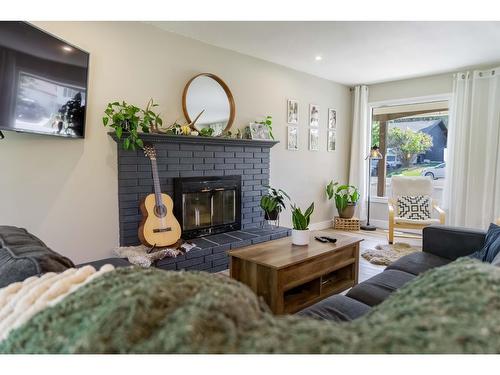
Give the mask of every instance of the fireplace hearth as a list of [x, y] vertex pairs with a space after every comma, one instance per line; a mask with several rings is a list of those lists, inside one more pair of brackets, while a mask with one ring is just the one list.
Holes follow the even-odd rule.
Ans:
[[189, 239], [241, 229], [241, 175], [235, 175], [233, 176], [211, 177], [196, 177], [174, 178], [174, 212], [181, 225], [183, 239]]

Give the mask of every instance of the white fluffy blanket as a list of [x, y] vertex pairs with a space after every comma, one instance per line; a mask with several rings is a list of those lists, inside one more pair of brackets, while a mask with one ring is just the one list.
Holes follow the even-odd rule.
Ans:
[[10, 331], [18, 327], [44, 308], [56, 304], [66, 296], [97, 277], [114, 269], [113, 265], [104, 265], [98, 272], [93, 266], [86, 266], [78, 269], [74, 268], [69, 269], [61, 273], [47, 273], [41, 276], [34, 276], [27, 279], [22, 282], [13, 283], [4, 288], [0, 289], [0, 341], [6, 338]]

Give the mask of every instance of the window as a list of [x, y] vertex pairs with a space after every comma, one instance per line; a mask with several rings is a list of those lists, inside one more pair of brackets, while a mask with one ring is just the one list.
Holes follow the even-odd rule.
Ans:
[[384, 158], [380, 160], [372, 160], [370, 188], [372, 197], [391, 197], [391, 178], [396, 175], [411, 176], [427, 176], [433, 179], [434, 191], [432, 197], [438, 201], [442, 201], [442, 197], [446, 172], [447, 143], [448, 127], [448, 101], [435, 101], [423, 103], [411, 103], [396, 105], [372, 106], [371, 141], [371, 146], [378, 146]]

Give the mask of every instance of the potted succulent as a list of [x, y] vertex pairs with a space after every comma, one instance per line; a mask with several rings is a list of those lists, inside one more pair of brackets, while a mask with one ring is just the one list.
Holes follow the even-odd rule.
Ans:
[[308, 245], [310, 240], [310, 231], [308, 227], [310, 222], [310, 218], [314, 210], [314, 201], [304, 212], [298, 207], [295, 205], [291, 205], [292, 211], [292, 223], [293, 227], [292, 232], [292, 243], [295, 245]]
[[355, 209], [360, 196], [358, 189], [354, 186], [345, 184], [340, 186], [338, 182], [333, 183], [332, 180], [326, 187], [326, 192], [328, 199], [334, 198], [336, 207], [339, 215], [342, 218], [349, 219], [354, 216]]
[[281, 189], [276, 189], [269, 186], [264, 186], [268, 189], [268, 193], [261, 197], [260, 206], [264, 211], [265, 215], [265, 220], [278, 220], [281, 211], [286, 208], [285, 203], [285, 198], [290, 199], [289, 195]]

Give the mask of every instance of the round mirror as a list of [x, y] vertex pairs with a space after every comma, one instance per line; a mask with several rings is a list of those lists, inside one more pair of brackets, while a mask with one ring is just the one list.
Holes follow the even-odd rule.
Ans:
[[202, 73], [192, 78], [185, 86], [182, 99], [183, 111], [187, 121], [192, 124], [194, 130], [200, 131], [204, 128], [209, 128], [213, 129], [213, 136], [219, 135], [231, 128], [235, 115], [235, 106], [233, 96], [227, 85], [218, 76], [208, 73]]

